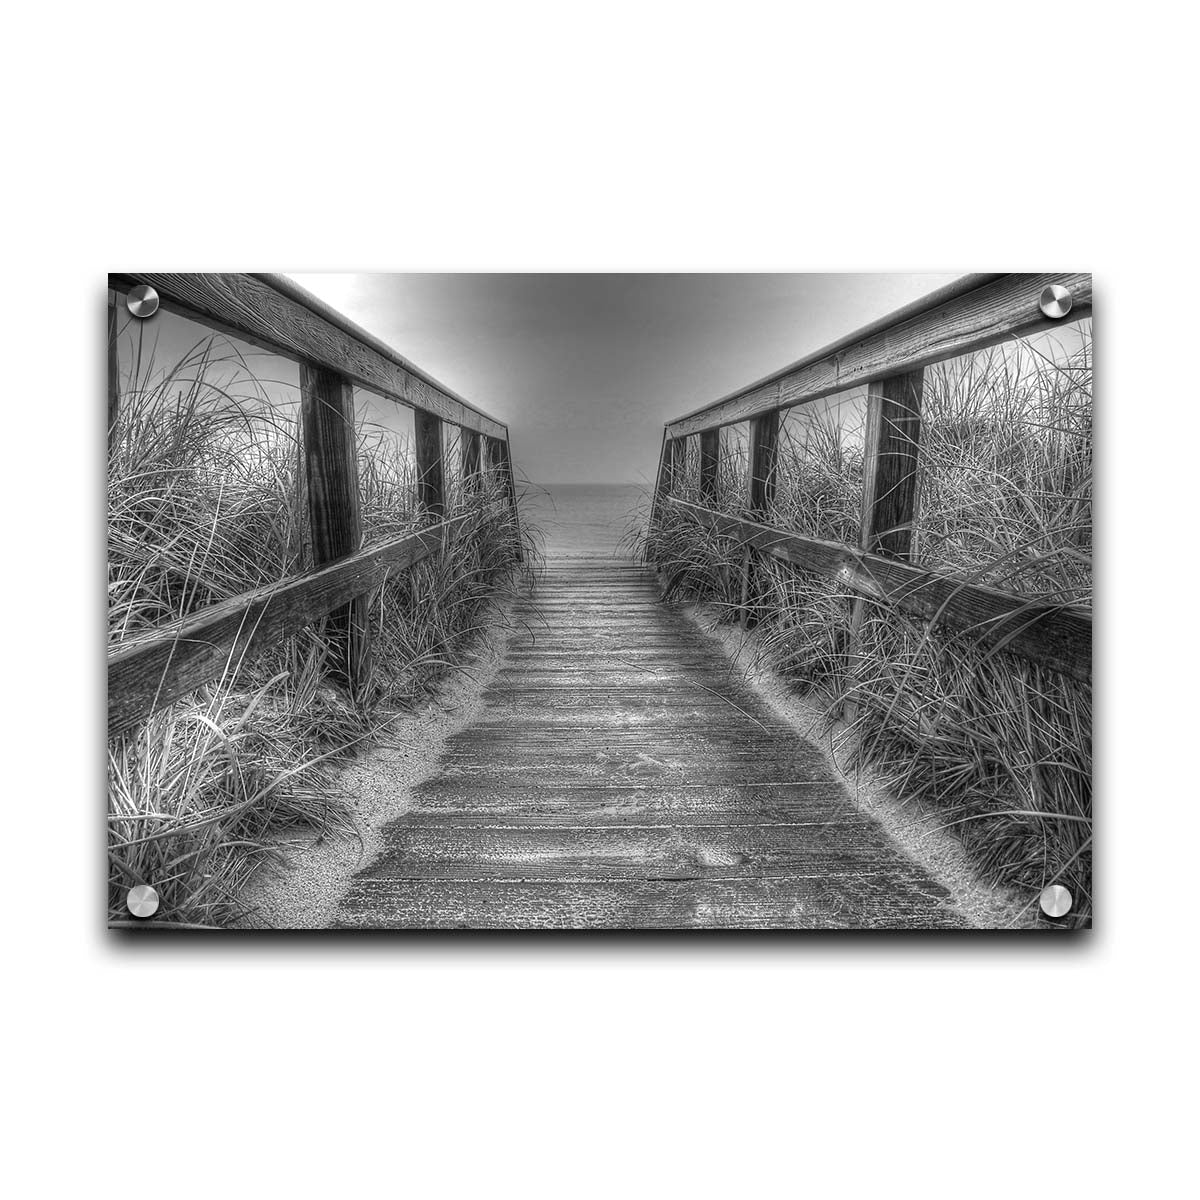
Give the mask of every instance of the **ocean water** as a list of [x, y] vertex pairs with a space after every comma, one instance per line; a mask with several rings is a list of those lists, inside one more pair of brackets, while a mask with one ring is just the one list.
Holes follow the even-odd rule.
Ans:
[[644, 527], [649, 509], [649, 494], [641, 485], [578, 484], [574, 485], [551, 484], [523, 486], [521, 510], [528, 525], [537, 527], [544, 535], [543, 548], [547, 557], [627, 557], [631, 555], [631, 534], [637, 529]]

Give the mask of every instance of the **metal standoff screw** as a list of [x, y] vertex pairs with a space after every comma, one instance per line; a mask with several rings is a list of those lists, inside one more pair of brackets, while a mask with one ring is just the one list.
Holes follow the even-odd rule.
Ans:
[[149, 885], [138, 885], [130, 889], [127, 896], [127, 906], [131, 914], [140, 919], [152, 917], [159, 907], [159, 899], [157, 891]]
[[1059, 918], [1064, 916], [1070, 911], [1073, 900], [1071, 893], [1067, 888], [1059, 884], [1053, 884], [1044, 888], [1040, 895], [1039, 901], [1042, 911], [1051, 918]]
[[144, 319], [153, 316], [158, 310], [160, 301], [157, 291], [149, 285], [138, 285], [129, 292], [126, 303], [129, 311], [134, 317]]
[[1039, 302], [1040, 309], [1046, 317], [1057, 320], [1066, 316], [1071, 310], [1073, 301], [1070, 291], [1066, 288], [1056, 284], [1051, 284], [1046, 287], [1041, 294]]

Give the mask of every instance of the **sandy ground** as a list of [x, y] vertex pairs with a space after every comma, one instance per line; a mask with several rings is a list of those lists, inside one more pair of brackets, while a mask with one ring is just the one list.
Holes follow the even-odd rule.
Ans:
[[700, 604], [682, 608], [693, 624], [722, 650], [733, 666], [740, 669], [777, 713], [809, 741], [820, 748], [858, 806], [873, 817], [904, 852], [949, 890], [957, 908], [975, 927], [983, 929], [1035, 928], [1038, 924], [1036, 909], [1012, 892], [992, 886], [979, 878], [960, 843], [943, 828], [937, 816], [905, 804], [890, 792], [878, 775], [868, 769], [851, 767], [854, 733], [841, 721], [828, 728], [824, 710], [812, 700], [797, 694], [779, 674], [757, 660], [755, 635], [736, 626], [716, 625], [715, 615]]
[[262, 929], [321, 929], [330, 922], [354, 874], [374, 860], [382, 846], [381, 829], [411, 809], [413, 787], [434, 774], [447, 738], [471, 724], [483, 706], [482, 695], [498, 671], [510, 633], [506, 608], [499, 609], [463, 666], [448, 673], [436, 691], [415, 712], [399, 715], [379, 741], [346, 765], [339, 779], [355, 824], [356, 836], [339, 838], [291, 832], [274, 843], [285, 854], [282, 865], [260, 868], [240, 897], [252, 911], [240, 927]]

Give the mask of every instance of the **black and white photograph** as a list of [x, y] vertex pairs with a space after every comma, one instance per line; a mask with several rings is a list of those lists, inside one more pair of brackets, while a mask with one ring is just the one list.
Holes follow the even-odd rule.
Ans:
[[5, 345], [5, 1193], [69, 1200], [375, 1200], [990, 1200], [1189, 1196], [1195, 1189], [1194, 883], [1200, 827], [1192, 753], [1200, 642], [1189, 629], [1199, 410], [1194, 398], [1196, 16], [1181, 5], [781, 4], [777, 0], [452, 3], [213, 0], [196, 5], [18, 5], [5, 17]]
[[108, 534], [109, 919], [115, 928], [402, 930], [1078, 930], [1092, 922], [1092, 286], [1089, 274], [289, 275], [130, 273], [109, 277]]

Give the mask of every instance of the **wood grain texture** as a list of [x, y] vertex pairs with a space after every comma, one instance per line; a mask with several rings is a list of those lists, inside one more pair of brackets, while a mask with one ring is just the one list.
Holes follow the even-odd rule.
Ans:
[[439, 520], [444, 516], [446, 505], [442, 442], [442, 421], [429, 413], [419, 412], [415, 414], [415, 454], [418, 496], [418, 502], [422, 509], [432, 517]]
[[659, 516], [663, 498], [671, 493], [671, 475], [670, 450], [672, 443], [664, 434], [660, 447], [660, 452], [655, 485], [652, 497], [650, 517], [648, 527], [651, 532], [658, 529]]
[[776, 480], [776, 456], [781, 417], [778, 410], [772, 410], [753, 419], [750, 424], [749, 467], [749, 510], [762, 517], [768, 512], [774, 496]]
[[918, 370], [872, 382], [869, 389], [864, 455], [864, 483], [860, 545], [868, 552], [887, 555], [906, 560], [910, 559], [916, 496], [923, 383], [923, 370]]
[[411, 811], [385, 828], [383, 852], [353, 879], [334, 923], [346, 928], [473, 929], [960, 928], [965, 925], [944, 889], [897, 849], [881, 828], [850, 801], [821, 752], [771, 711], [722, 654], [683, 615], [660, 603], [654, 573], [625, 562], [553, 558], [535, 592], [516, 603], [507, 653], [472, 724], [450, 738], [432, 777], [417, 786]]
[[785, 409], [891, 375], [903, 373], [1020, 336], [1062, 325], [1041, 315], [1039, 297], [1045, 287], [1054, 282], [1070, 289], [1073, 299], [1070, 322], [1091, 316], [1092, 277], [1085, 273], [999, 275], [948, 301], [935, 298], [926, 307], [909, 306], [893, 322], [882, 321], [856, 340], [820, 352], [697, 411], [667, 423], [666, 435], [676, 437], [746, 420], [773, 409]]
[[519, 510], [511, 452], [511, 445], [508, 439], [496, 442], [498, 453], [498, 468], [504, 484], [509, 503], [511, 516], [516, 536], [514, 546], [516, 562], [524, 562], [524, 548], [521, 542], [521, 527]]
[[712, 502], [717, 499], [718, 479], [718, 470], [720, 455], [720, 435], [718, 429], [709, 429], [700, 434], [699, 489], [702, 499]]
[[377, 588], [391, 575], [438, 551], [466, 518], [460, 517], [358, 553], [323, 568], [208, 607], [194, 615], [113, 649], [108, 656], [108, 731], [110, 737], [130, 729], [156, 709], [171, 703], [236, 666], [243, 658], [266, 649], [352, 600]]
[[480, 436], [476, 431], [464, 430], [461, 435], [461, 462], [464, 485], [468, 490], [476, 490], [479, 485], [479, 476], [481, 469]]
[[108, 310], [107, 381], [107, 445], [111, 454], [116, 435], [119, 410], [120, 383], [119, 376], [118, 341], [118, 312], [115, 301], [110, 295]]
[[711, 529], [757, 551], [802, 568], [837, 579], [854, 592], [893, 604], [946, 630], [960, 633], [984, 648], [1001, 649], [1089, 683], [1092, 669], [1092, 619], [1090, 611], [1076, 606], [1033, 602], [1000, 590], [969, 583], [888, 558], [719, 513], [674, 497], [667, 501]]
[[163, 309], [179, 313], [271, 351], [333, 370], [354, 382], [415, 409], [493, 437], [507, 437], [506, 427], [453, 393], [396, 353], [288, 281], [275, 277], [227, 273], [140, 273], [110, 274], [109, 286], [124, 291], [139, 283], [151, 284], [159, 292]]
[[[310, 363], [300, 363], [301, 421], [305, 455], [305, 477], [313, 567], [318, 569], [355, 553], [361, 548], [362, 533], [356, 447], [353, 384], [336, 373]], [[355, 597], [329, 614], [327, 633], [330, 641], [329, 678], [346, 688], [354, 699], [362, 696], [370, 673], [370, 623], [366, 597]]]

